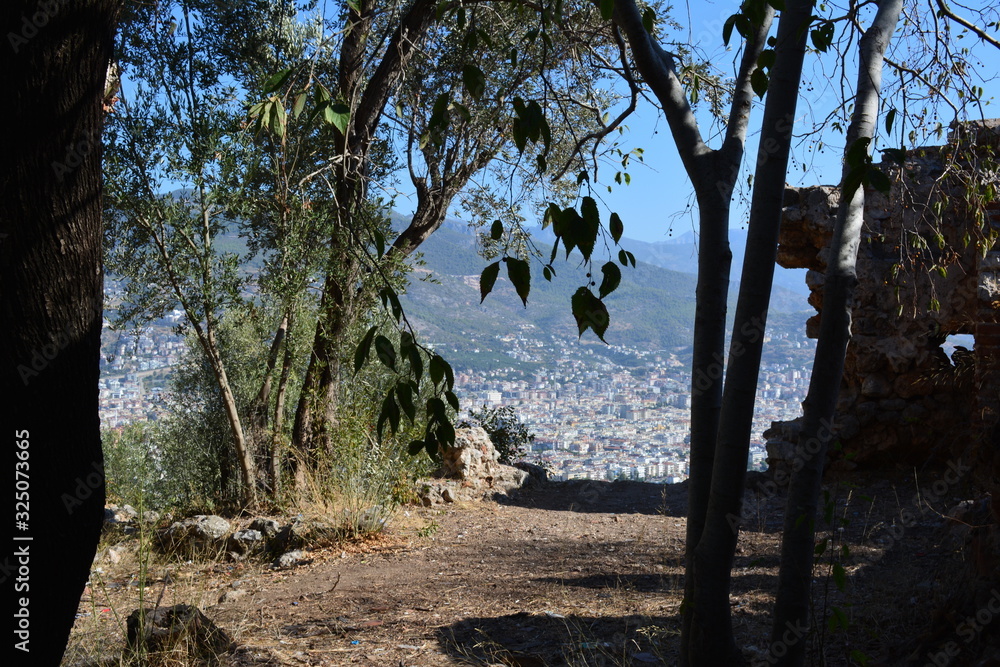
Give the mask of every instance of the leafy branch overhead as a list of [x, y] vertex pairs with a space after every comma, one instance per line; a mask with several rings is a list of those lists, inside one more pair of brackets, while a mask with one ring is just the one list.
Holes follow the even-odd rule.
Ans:
[[[610, 321], [609, 313], [603, 299], [615, 291], [621, 283], [621, 270], [614, 261], [606, 261], [601, 268], [602, 278], [599, 287], [593, 274], [593, 254], [603, 228], [596, 200], [589, 196], [584, 196], [578, 210], [572, 206], [563, 208], [552, 202], [547, 207], [543, 221], [543, 229], [551, 226], [556, 238], [548, 261], [543, 267], [543, 277], [550, 282], [556, 273], [553, 266], [561, 243], [567, 259], [575, 249], [583, 256], [583, 262], [589, 269], [587, 275], [589, 283], [579, 288], [571, 298], [571, 308], [580, 336], [589, 328], [603, 341]], [[530, 267], [528, 261], [510, 256], [505, 257], [485, 267], [480, 276], [481, 302], [492, 292], [499, 274], [501, 261], [507, 265], [508, 277], [526, 308], [530, 288]], [[611, 213], [607, 232], [615, 245], [619, 245], [623, 232], [623, 224], [617, 213]], [[618, 254], [619, 263], [623, 266], [636, 266], [635, 256], [630, 252], [620, 247]], [[499, 238], [502, 232], [494, 222], [493, 237]]]

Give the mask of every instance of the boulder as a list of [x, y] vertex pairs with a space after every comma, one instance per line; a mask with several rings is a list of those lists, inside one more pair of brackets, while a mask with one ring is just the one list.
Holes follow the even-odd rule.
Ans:
[[229, 635], [206, 616], [195, 606], [179, 604], [171, 607], [161, 607], [154, 609], [136, 609], [127, 617], [127, 646], [138, 655], [170, 653], [175, 660], [178, 653], [186, 655], [191, 664], [219, 664], [221, 656], [232, 651], [235, 646]]
[[280, 529], [280, 524], [275, 520], [263, 517], [256, 517], [250, 524], [248, 529], [260, 532], [265, 538], [269, 540], [276, 536]]
[[196, 515], [173, 523], [167, 528], [159, 532], [158, 541], [161, 548], [164, 552], [184, 557], [193, 557], [205, 555], [215, 555], [223, 551], [226, 545], [225, 538], [231, 530], [231, 525], [223, 518], [216, 515]]
[[249, 556], [253, 556], [258, 555], [264, 552], [266, 548], [266, 542], [263, 535], [260, 531], [251, 529], [245, 529], [234, 532], [229, 538], [227, 542], [227, 551], [228, 555], [231, 560], [241, 560]]
[[480, 500], [510, 493], [522, 487], [533, 478], [525, 470], [499, 463], [500, 456], [485, 430], [478, 426], [467, 426], [457, 429], [455, 446], [442, 451], [442, 466], [433, 478], [422, 483], [418, 489], [418, 497], [425, 506], [439, 504]]

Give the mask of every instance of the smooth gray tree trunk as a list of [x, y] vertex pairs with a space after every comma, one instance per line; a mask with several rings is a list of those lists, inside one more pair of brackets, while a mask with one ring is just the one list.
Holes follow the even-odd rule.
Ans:
[[[774, 664], [790, 667], [804, 665], [806, 644], [805, 629], [809, 627], [809, 607], [814, 553], [815, 523], [824, 465], [843, 373], [847, 347], [850, 341], [851, 305], [857, 280], [856, 261], [862, 226], [865, 196], [863, 185], [850, 193], [843, 189], [852, 167], [845, 160], [841, 183], [842, 193], [827, 266], [819, 336], [808, 393], [804, 405], [804, 423], [793, 467], [785, 515], [777, 597], [772, 630], [770, 653], [779, 660]], [[873, 138], [877, 123], [884, 55], [900, 16], [903, 0], [879, 0], [876, 17], [859, 42], [860, 60], [854, 113], [848, 130], [845, 153], [859, 141]]]
[[737, 539], [757, 382], [773, 275], [784, 188], [795, 113], [812, 5], [808, 0], [788, 0], [779, 20], [775, 46], [776, 58], [770, 74], [755, 176], [747, 247], [726, 374], [708, 505], [702, 537], [694, 551], [693, 568], [688, 571], [692, 587], [689, 656], [691, 665], [736, 665], [744, 662], [733, 635], [730, 611], [730, 580]]
[[687, 547], [685, 598], [682, 613], [681, 664], [688, 665], [696, 658], [692, 649], [690, 632], [696, 600], [692, 572], [695, 549], [704, 531], [722, 404], [725, 335], [731, 258], [728, 233], [732, 197], [742, 161], [753, 96], [751, 78], [771, 27], [775, 11], [769, 6], [765, 8], [763, 19], [744, 49], [737, 76], [726, 135], [721, 148], [712, 150], [704, 142], [682, 86], [676, 75], [673, 58], [655, 43], [642, 24], [641, 14], [634, 0], [617, 0], [613, 17], [628, 42], [635, 60], [635, 66], [660, 103], [686, 171], [694, 186], [699, 209], [699, 262], [693, 346], [689, 500], [686, 541]]

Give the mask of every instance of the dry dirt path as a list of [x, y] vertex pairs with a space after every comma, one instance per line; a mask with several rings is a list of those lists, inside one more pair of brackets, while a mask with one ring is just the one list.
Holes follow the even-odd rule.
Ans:
[[[308, 563], [289, 570], [274, 570], [262, 565], [200, 563], [151, 566], [145, 604], [193, 603], [233, 635], [240, 648], [227, 662], [236, 665], [361, 665], [395, 667], [475, 664], [520, 666], [677, 665], [687, 488], [683, 486], [579, 481], [546, 485], [521, 492], [515, 499], [430, 508], [404, 507], [384, 535], [367, 542], [312, 552]], [[836, 538], [852, 545], [844, 592], [831, 585], [830, 569], [817, 568], [814, 595], [818, 610], [828, 616], [833, 605], [847, 612], [851, 630], [827, 633], [822, 641], [828, 665], [848, 665], [851, 650], [860, 650], [873, 658], [869, 665], [901, 664], [918, 644], [906, 642], [936, 628], [926, 610], [951, 593], [946, 573], [954, 570], [954, 555], [940, 550], [940, 518], [934, 515], [908, 528], [899, 540], [885, 541], [906, 480], [879, 482], [860, 491], [841, 488], [836, 512], [852, 519]], [[748, 493], [732, 581], [732, 610], [737, 639], [758, 657], [767, 637], [777, 573], [782, 498]], [[109, 579], [84, 596], [75, 642], [86, 643], [88, 633], [137, 607], [135, 577], [115, 580]], [[105, 649], [121, 638], [105, 639]], [[100, 646], [84, 653], [102, 653]]]

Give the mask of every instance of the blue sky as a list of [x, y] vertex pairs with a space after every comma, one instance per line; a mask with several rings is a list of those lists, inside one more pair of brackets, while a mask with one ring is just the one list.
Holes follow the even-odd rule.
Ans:
[[[645, 166], [630, 169], [632, 183], [628, 187], [616, 186], [612, 193], [601, 192], [604, 202], [623, 218], [626, 237], [653, 242], [667, 240], [694, 229], [696, 209], [689, 207], [692, 191], [664, 121], [656, 110], [645, 103], [631, 121], [627, 141], [632, 145], [644, 148]], [[794, 164], [789, 169], [788, 182], [794, 185], [826, 184], [839, 182], [843, 136], [830, 130], [808, 139], [800, 135], [810, 130], [830, 111], [841, 96], [839, 86], [831, 75], [836, 69], [836, 56], [807, 53], [803, 89], [799, 102], [796, 119], [796, 132], [802, 141], [792, 148]], [[681, 34], [690, 36], [690, 43], [699, 45], [704, 55], [731, 68], [737, 51], [726, 51], [722, 39], [722, 27], [736, 3], [702, 0], [674, 10], [678, 22], [693, 26]], [[982, 115], [987, 118], [1000, 116], [1000, 108], [992, 98], [1000, 97], [1000, 84], [990, 80], [1000, 74], [1000, 51], [967, 36], [960, 43], [970, 47], [979, 62], [974, 72], [984, 89]], [[753, 156], [756, 151], [756, 133], [763, 107], [759, 103], [753, 113], [746, 155]], [[748, 206], [738, 198], [734, 204], [731, 227], [745, 227]], [[898, 146], [900, 138], [883, 137], [875, 142], [882, 147]], [[848, 62], [847, 75], [852, 84], [857, 75], [856, 63]], [[821, 138], [826, 145], [822, 153], [811, 150]], [[900, 59], [906, 54], [899, 43], [895, 56]], [[698, 118], [708, 127], [707, 114], [701, 113]], [[942, 119], [946, 126], [950, 119], [950, 109]], [[885, 80], [887, 86], [893, 80], [887, 70]], [[719, 141], [709, 141], [709, 146], [718, 147]], [[879, 126], [884, 131], [884, 113]], [[745, 184], [748, 171], [740, 179]], [[931, 139], [928, 144], [944, 143]]]
[[[616, 168], [610, 165], [601, 172], [602, 184], [592, 192], [604, 203], [607, 212], [616, 211], [624, 221], [626, 237], [649, 242], [666, 241], [694, 230], [696, 210], [693, 205], [692, 191], [665, 122], [658, 111], [647, 102], [640, 101], [637, 111], [627, 122], [628, 131], [623, 138], [623, 147], [644, 149], [644, 163], [633, 162], [629, 169], [631, 183], [627, 186], [613, 184]], [[803, 86], [796, 117], [796, 142], [787, 180], [793, 185], [828, 184], [839, 182], [843, 135], [829, 129], [816, 134], [811, 133], [843, 97], [838, 76], [843, 70], [851, 86], [858, 75], [853, 55], [842, 71], [840, 58], [834, 51], [823, 56], [811, 51], [806, 57]], [[677, 40], [696, 45], [703, 57], [721, 66], [725, 72], [732, 74], [738, 54], [735, 48], [726, 49], [722, 37], [723, 25], [739, 4], [731, 0], [700, 0], [674, 9], [674, 18], [685, 27], [676, 36]], [[984, 89], [981, 117], [989, 118], [1000, 115], [993, 98], [1000, 96], [1000, 85], [990, 79], [1000, 75], [1000, 52], [974, 37], [965, 37], [959, 44], [971, 47], [976, 59], [972, 74]], [[738, 192], [732, 211], [731, 228], [746, 227], [749, 189], [743, 186], [742, 198]], [[759, 101], [753, 113], [746, 155], [753, 157], [757, 148], [757, 131], [764, 104]], [[700, 110], [698, 114], [703, 133], [713, 148], [720, 143], [712, 134], [711, 120], [706, 110]], [[896, 40], [889, 55], [902, 62], [913, 43], [900, 43]], [[902, 136], [876, 138], [876, 147], [899, 147]], [[399, 211], [410, 211], [416, 203], [403, 196], [396, 202]], [[885, 86], [899, 81], [886, 69]], [[919, 144], [928, 146], [945, 142], [930, 137]], [[946, 106], [941, 121], [947, 126], [952, 117]], [[843, 14], [830, 4], [826, 16]], [[989, 2], [973, 2], [969, 6], [993, 7]], [[739, 181], [745, 186], [749, 172], [746, 168]], [[878, 127], [884, 132], [884, 111]], [[738, 36], [734, 36], [733, 45], [737, 46]], [[897, 121], [895, 135], [902, 124]]]

